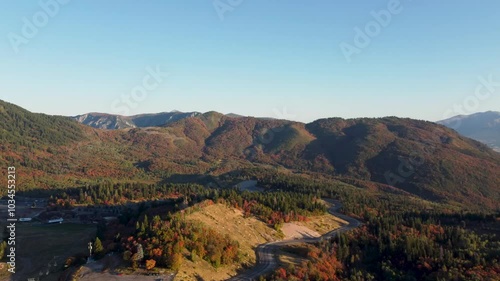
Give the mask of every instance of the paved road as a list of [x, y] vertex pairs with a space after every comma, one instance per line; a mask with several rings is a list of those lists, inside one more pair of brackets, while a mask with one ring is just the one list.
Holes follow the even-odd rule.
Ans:
[[327, 239], [334, 237], [339, 233], [345, 232], [353, 229], [361, 225], [359, 221], [353, 218], [337, 212], [342, 206], [339, 201], [327, 199], [326, 201], [334, 205], [327, 211], [332, 215], [344, 220], [349, 223], [341, 227], [333, 230], [317, 238], [309, 238], [290, 240], [277, 241], [259, 245], [255, 250], [257, 258], [256, 266], [249, 270], [229, 279], [229, 281], [250, 281], [255, 280], [260, 276], [271, 271], [278, 266], [278, 258], [276, 254], [276, 249], [285, 245], [303, 242], [304, 243], [312, 243]]

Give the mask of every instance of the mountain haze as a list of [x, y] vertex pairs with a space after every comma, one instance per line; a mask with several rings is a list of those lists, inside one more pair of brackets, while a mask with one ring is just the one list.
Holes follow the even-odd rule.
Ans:
[[477, 113], [470, 115], [460, 115], [444, 120], [437, 122], [453, 129], [454, 129], [461, 134], [484, 143], [496, 150], [500, 152], [500, 112], [488, 111], [489, 112]]

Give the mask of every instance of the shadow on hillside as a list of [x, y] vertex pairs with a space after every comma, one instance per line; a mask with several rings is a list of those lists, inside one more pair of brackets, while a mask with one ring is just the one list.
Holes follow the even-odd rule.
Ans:
[[[83, 215], [80, 213], [90, 213], [86, 215], [92, 217], [83, 222], [69, 218], [64, 218], [64, 225], [68, 222], [75, 223], [98, 223], [98, 228], [102, 230], [103, 226], [109, 224], [109, 220], [114, 218], [113, 227], [117, 224], [124, 224], [124, 227], [130, 227], [126, 224], [131, 218], [140, 216], [146, 213], [151, 217], [159, 211], [163, 213], [180, 211], [193, 204], [185, 205], [182, 197], [158, 200], [149, 200], [138, 202], [129, 202], [125, 204], [116, 206], [104, 205], [87, 205], [74, 208], [76, 215]], [[195, 182], [207, 186], [217, 187], [226, 186], [232, 186], [229, 183], [235, 180], [234, 175], [225, 180], [221, 181], [216, 177], [208, 175], [194, 174], [175, 174], [166, 179], [161, 183], [191, 183]], [[71, 194], [78, 194], [79, 188], [74, 187], [63, 189], [36, 189], [20, 192], [19, 196], [41, 199], [47, 199], [52, 196], [61, 198], [62, 193]], [[99, 266], [95, 264], [87, 268], [87, 275], [95, 276], [102, 273], [109, 278], [98, 279], [100, 280], [114, 280], [117, 274], [114, 270], [113, 266]], [[149, 276], [144, 275], [144, 280], [156, 280], [159, 278], [164, 278], [164, 280], [174, 280], [169, 275], [165, 276]], [[72, 211], [74, 209], [69, 206], [52, 206], [51, 211], [67, 211], [69, 207]], [[71, 267], [64, 272], [58, 271], [62, 275], [71, 275], [77, 267]], [[244, 265], [238, 270], [237, 274], [244, 272], [253, 267], [253, 265]], [[34, 252], [32, 257], [26, 257], [26, 259], [35, 259], [38, 253]], [[67, 257], [78, 255], [79, 253], [67, 253]], [[131, 235], [128, 232], [120, 233], [122, 236]], [[205, 280], [200, 276], [196, 276], [196, 280]], [[127, 280], [126, 274], [120, 279]], [[67, 276], [65, 279], [70, 280], [71, 276]], [[110, 212], [116, 209], [117, 212]]]
[[213, 187], [220, 187], [219, 182], [214, 176], [201, 174], [173, 174], [166, 178], [161, 181], [160, 184], [164, 184], [171, 183], [175, 184], [190, 183], [197, 183], [203, 185], [207, 185]]
[[206, 279], [203, 279], [200, 275], [196, 274], [195, 277], [196, 280], [199, 281], [203, 281]]

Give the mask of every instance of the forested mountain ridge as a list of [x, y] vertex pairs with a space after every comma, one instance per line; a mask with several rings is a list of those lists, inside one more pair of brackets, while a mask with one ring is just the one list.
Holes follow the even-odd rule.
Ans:
[[437, 126], [430, 122], [390, 117], [378, 119], [354, 119], [350, 120], [334, 119], [319, 120], [307, 125], [308, 130], [318, 137], [318, 143], [309, 148], [325, 156], [339, 173], [396, 186], [412, 193], [428, 198], [441, 199], [461, 193], [465, 195], [462, 200], [471, 195], [474, 199], [479, 194], [498, 198], [500, 180], [499, 155], [481, 143], [464, 137], [442, 126]]
[[70, 118], [58, 116], [53, 116], [42, 114], [33, 114], [15, 105], [0, 100], [0, 126], [1, 132], [0, 137], [3, 142], [27, 146], [41, 147], [45, 145], [63, 145], [73, 141], [79, 141], [83, 136], [83, 128], [71, 120]]
[[308, 124], [283, 120], [263, 119], [248, 117], [232, 118], [216, 112], [211, 112], [175, 121], [161, 127], [135, 128], [119, 130], [100, 130], [81, 125], [69, 118], [30, 113], [22, 108], [0, 101], [0, 119], [2, 128], [0, 157], [3, 166], [16, 165], [21, 175], [20, 188], [66, 186], [72, 186], [109, 179], [117, 181], [137, 180], [155, 183], [173, 174], [219, 174], [242, 168], [258, 165], [280, 167], [294, 171], [312, 171], [329, 175], [389, 185], [427, 199], [459, 202], [463, 204], [483, 204], [487, 207], [496, 208], [500, 199], [500, 155], [479, 142], [466, 138], [443, 126], [428, 122], [394, 117], [351, 119], [332, 118], [318, 120]]

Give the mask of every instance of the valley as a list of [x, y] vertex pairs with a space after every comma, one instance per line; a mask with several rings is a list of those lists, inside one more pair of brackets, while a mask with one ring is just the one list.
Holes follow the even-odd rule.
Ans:
[[[417, 280], [494, 280], [498, 274], [500, 178], [500, 155], [481, 143], [462, 136], [446, 127], [429, 122], [400, 118], [322, 119], [307, 124], [291, 121], [228, 116], [213, 112], [184, 117], [160, 126], [101, 129], [85, 126], [69, 118], [32, 113], [14, 105], [1, 102], [0, 116], [3, 120], [0, 151], [2, 165], [16, 166], [16, 195], [20, 199], [19, 214], [31, 219], [19, 229], [20, 274], [4, 277], [13, 280], [38, 277], [42, 280], [128, 280], [249, 280], [253, 279], [270, 280], [310, 279], [315, 280], [362, 280], [399, 279], [408, 274]], [[35, 249], [41, 259], [34, 259], [28, 249]], [[87, 246], [90, 241], [94, 248], [90, 260]], [[60, 220], [63, 224], [53, 225], [46, 223]], [[45, 247], [36, 246], [43, 240]], [[6, 245], [0, 245], [2, 255]]]
[[4, 36], [0, 57], [0, 281], [494, 281], [500, 281], [500, 112], [499, 1], [416, 1], [406, 0], [350, 1], [260, 1], [228, 0], [198, 1], [92, 1], [40, 0], [36, 1], [0, 1], [0, 33]]

